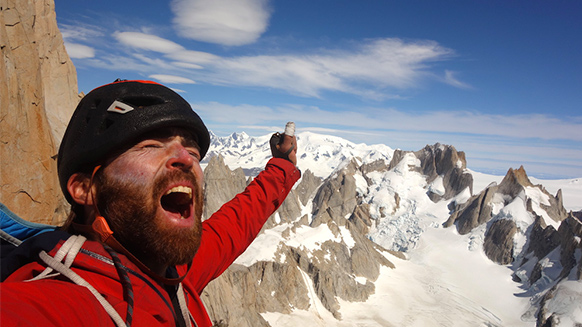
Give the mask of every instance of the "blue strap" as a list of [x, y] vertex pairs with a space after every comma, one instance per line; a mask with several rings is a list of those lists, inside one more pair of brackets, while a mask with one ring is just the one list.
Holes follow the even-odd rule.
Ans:
[[12, 236], [20, 240], [24, 240], [30, 237], [49, 231], [54, 231], [57, 227], [52, 225], [36, 223], [27, 221], [21, 218], [7, 208], [4, 204], [0, 203], [0, 229]]

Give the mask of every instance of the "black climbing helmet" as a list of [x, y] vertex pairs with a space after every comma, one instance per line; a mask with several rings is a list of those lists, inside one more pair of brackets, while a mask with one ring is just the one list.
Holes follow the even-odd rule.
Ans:
[[113, 83], [101, 86], [88, 93], [79, 103], [68, 125], [59, 149], [58, 158], [58, 174], [61, 188], [68, 201], [73, 202], [67, 190], [68, 180], [73, 173], [90, 171], [103, 160], [113, 151], [129, 146], [145, 133], [164, 128], [173, 127], [183, 128], [191, 132], [200, 148], [200, 154], [202, 159], [207, 152], [210, 142], [209, 132], [201, 119], [192, 109], [188, 102], [175, 92], [160, 84], [149, 81], [135, 81], [119, 80]]

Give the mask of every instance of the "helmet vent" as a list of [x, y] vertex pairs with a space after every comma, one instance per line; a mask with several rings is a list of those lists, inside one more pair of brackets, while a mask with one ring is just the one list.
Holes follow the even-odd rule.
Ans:
[[165, 100], [159, 97], [143, 96], [139, 96], [141, 97], [128, 97], [121, 100], [121, 101], [130, 105], [136, 108], [148, 107], [150, 106], [162, 104], [166, 102]]
[[97, 109], [102, 100], [96, 100], [95, 102], [90, 105], [88, 112], [87, 112], [85, 117], [85, 121], [87, 124], [91, 121], [94, 116], [98, 114], [98, 113]]
[[111, 119], [107, 118], [101, 123], [100, 129], [99, 127], [98, 133], [100, 134], [104, 132], [111, 127], [114, 123], [115, 122]]

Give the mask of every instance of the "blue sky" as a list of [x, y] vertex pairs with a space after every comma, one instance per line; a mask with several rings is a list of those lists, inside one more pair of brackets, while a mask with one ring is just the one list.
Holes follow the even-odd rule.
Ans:
[[385, 144], [393, 148], [416, 151], [428, 144], [449, 144], [466, 153], [468, 167], [477, 171], [502, 175], [509, 169], [523, 165], [530, 176], [541, 178], [582, 178], [582, 1], [425, 1], [259, 0], [99, 1], [79, 0], [75, 1], [56, 1], [57, 20], [68, 52], [77, 68], [79, 91], [85, 92], [119, 78], [153, 80], [171, 87], [188, 100], [213, 132], [220, 136], [242, 131], [258, 136], [282, 129], [286, 121], [295, 121], [299, 130], [340, 136], [356, 143]]

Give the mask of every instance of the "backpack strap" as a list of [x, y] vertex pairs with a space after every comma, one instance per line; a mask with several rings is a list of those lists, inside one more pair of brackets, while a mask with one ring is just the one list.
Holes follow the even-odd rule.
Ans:
[[[178, 286], [177, 295], [178, 301], [180, 308], [181, 313], [186, 323], [187, 327], [197, 327], [196, 320], [195, 322], [194, 318], [188, 309], [185, 294], [185, 292], [183, 288], [182, 283], [179, 283]], [[191, 324], [193, 323], [194, 325]]]
[[[21, 267], [29, 263], [37, 261], [39, 257], [39, 252], [44, 251], [49, 252], [56, 247], [59, 242], [67, 240], [72, 235], [63, 231], [57, 230], [56, 231], [46, 232], [30, 237], [23, 241], [16, 238], [7, 233], [0, 232], [2, 237], [1, 241], [0, 262], [0, 280], [3, 281], [14, 272]], [[11, 237], [13, 242], [10, 242]]]
[[[76, 284], [87, 288], [102, 306], [112, 319], [117, 327], [126, 327], [126, 324], [119, 314], [107, 300], [88, 282], [79, 275], [73, 271], [70, 267], [85, 241], [86, 241], [86, 237], [74, 235], [67, 240], [55, 255], [55, 257], [50, 256], [46, 251], [41, 251], [39, 254], [39, 258], [48, 266], [41, 274], [30, 280], [28, 282], [38, 280], [52, 276], [53, 275], [49, 275], [53, 270], [69, 279]], [[62, 262], [64, 258], [64, 263]]]

